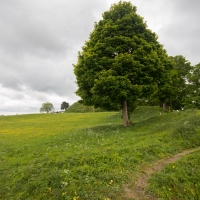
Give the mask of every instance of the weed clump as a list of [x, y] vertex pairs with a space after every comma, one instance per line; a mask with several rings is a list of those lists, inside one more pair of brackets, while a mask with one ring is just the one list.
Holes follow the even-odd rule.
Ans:
[[187, 117], [182, 120], [177, 124], [172, 132], [172, 137], [176, 139], [179, 139], [187, 143], [187, 144], [191, 143], [193, 147], [194, 146], [200, 145], [200, 119], [198, 115], [195, 115]]
[[190, 124], [179, 124], [175, 130], [173, 132], [173, 136], [178, 139], [178, 138], [182, 138], [183, 140], [187, 140], [191, 138], [192, 137], [196, 136], [197, 132], [194, 125]]

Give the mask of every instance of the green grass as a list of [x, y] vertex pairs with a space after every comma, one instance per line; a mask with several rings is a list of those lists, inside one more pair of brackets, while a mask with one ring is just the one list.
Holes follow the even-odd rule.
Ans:
[[168, 165], [160, 172], [153, 175], [150, 180], [149, 192], [153, 192], [155, 195], [156, 193], [159, 198], [159, 199], [180, 200], [191, 200], [195, 199], [196, 200], [200, 199], [200, 151], [196, 152], [190, 153], [192, 154], [186, 156], [180, 160], [174, 163]]
[[[199, 118], [199, 112], [190, 111], [178, 113], [165, 113], [159, 114], [159, 108], [155, 107], [138, 107], [132, 116], [132, 125], [125, 129], [122, 124], [121, 113], [113, 112], [91, 113], [72, 113], [29, 115], [10, 116], [0, 117], [0, 189], [0, 199], [67, 199], [65, 200], [78, 199], [104, 200], [107, 199], [125, 199], [123, 192], [123, 188], [124, 184], [134, 185], [135, 178], [140, 169], [141, 165], [151, 163], [166, 156], [172, 155], [185, 149], [194, 147], [200, 145], [199, 134], [198, 128], [199, 124], [195, 124], [190, 121]], [[180, 126], [185, 123], [190, 126], [192, 138], [185, 137], [181, 131]]]

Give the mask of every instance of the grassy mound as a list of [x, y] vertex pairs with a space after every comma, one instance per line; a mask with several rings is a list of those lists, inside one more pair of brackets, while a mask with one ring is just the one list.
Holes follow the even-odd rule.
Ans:
[[94, 106], [86, 106], [78, 102], [76, 102], [70, 106], [67, 110], [66, 112], [69, 113], [79, 113], [94, 112], [103, 112], [104, 110], [99, 108], [95, 109]]
[[[166, 156], [172, 155], [185, 149], [199, 145], [199, 130], [194, 123], [196, 133], [191, 132], [192, 137], [186, 138], [180, 136], [179, 127], [184, 121], [188, 121], [190, 118], [199, 116], [199, 112], [192, 112], [186, 111], [179, 113], [167, 113], [163, 112], [160, 116], [160, 110], [156, 107], [138, 107], [132, 115], [132, 126], [124, 128], [122, 124], [121, 113], [117, 112], [81, 113], [48, 114], [28, 115], [24, 115], [0, 117], [0, 151], [1, 155], [0, 170], [0, 199], [66, 199], [64, 200], [78, 199], [85, 200], [126, 199], [123, 192], [124, 184], [134, 185], [136, 175], [140, 169], [141, 165], [146, 165]], [[195, 168], [192, 164], [190, 169]]]

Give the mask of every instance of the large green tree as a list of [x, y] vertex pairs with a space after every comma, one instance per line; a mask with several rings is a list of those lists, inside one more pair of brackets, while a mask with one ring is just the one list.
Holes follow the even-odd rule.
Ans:
[[89, 39], [82, 48], [82, 50], [78, 55], [78, 62], [74, 66], [74, 72], [76, 76], [78, 87], [76, 94], [80, 96], [83, 104], [108, 109], [117, 109], [122, 108], [123, 112], [124, 125], [127, 126], [129, 124], [128, 113], [133, 109], [138, 97], [150, 95], [157, 87], [158, 84], [163, 75], [163, 71], [165, 67], [163, 60], [167, 59], [166, 53], [157, 40], [157, 35], [147, 28], [147, 26], [142, 17], [136, 14], [136, 7], [129, 2], [120, 2], [111, 6], [110, 10], [103, 13], [103, 19], [96, 23], [93, 31], [90, 35]]

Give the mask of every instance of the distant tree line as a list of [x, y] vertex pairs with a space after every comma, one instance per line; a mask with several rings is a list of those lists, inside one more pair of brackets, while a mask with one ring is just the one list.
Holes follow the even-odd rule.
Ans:
[[[41, 109], [40, 107], [40, 112], [46, 112], [47, 113], [56, 111], [55, 110], [55, 109], [52, 103], [48, 102], [44, 103], [43, 102]], [[64, 101], [64, 102], [61, 103], [61, 110], [65, 110], [66, 111], [69, 107], [70, 106], [69, 103], [68, 103]]]
[[180, 55], [172, 57], [171, 55], [169, 58], [172, 62], [172, 67], [169, 71], [164, 74], [166, 75], [165, 79], [162, 79], [154, 93], [147, 98], [140, 99], [138, 100], [145, 102], [147, 99], [146, 105], [155, 105], [157, 104], [165, 110], [178, 110], [191, 108], [195, 108], [200, 109], [200, 63], [194, 66], [192, 66], [190, 62], [184, 57]]

